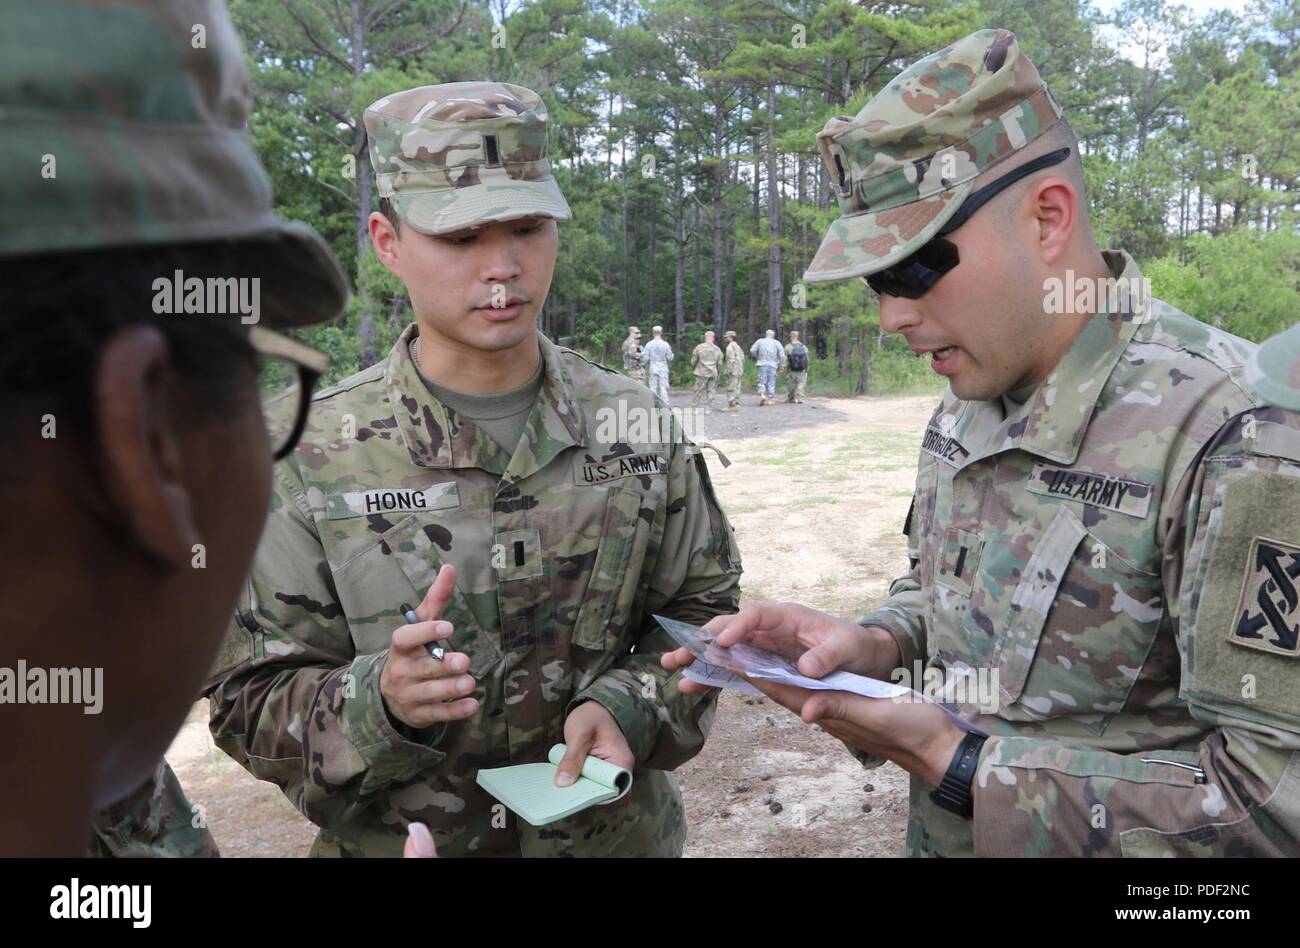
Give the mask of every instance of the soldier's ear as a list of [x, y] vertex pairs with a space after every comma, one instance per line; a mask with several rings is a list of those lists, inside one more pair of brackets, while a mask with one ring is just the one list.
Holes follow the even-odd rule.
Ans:
[[97, 405], [97, 467], [113, 522], [126, 532], [130, 541], [168, 569], [182, 568], [189, 563], [194, 545], [200, 540], [193, 514], [191, 493], [185, 481], [181, 442], [172, 405], [176, 388], [167, 344], [160, 332], [151, 326], [133, 325], [116, 333], [101, 351], [94, 382]]
[[398, 270], [399, 260], [399, 236], [391, 223], [383, 213], [372, 212], [368, 220], [369, 235], [377, 256], [386, 268], [396, 276], [401, 276]]

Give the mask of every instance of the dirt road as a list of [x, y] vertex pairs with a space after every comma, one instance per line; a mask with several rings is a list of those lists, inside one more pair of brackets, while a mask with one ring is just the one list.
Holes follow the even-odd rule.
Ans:
[[[803, 405], [776, 404], [759, 408], [749, 393], [739, 414], [713, 413], [701, 419], [696, 433], [717, 446], [732, 463], [725, 469], [709, 454], [711, 477], [737, 534], [744, 562], [744, 600], [769, 599], [797, 601], [847, 618], [861, 615], [882, 598], [907, 561], [901, 529], [911, 495], [920, 433], [938, 397], [810, 399]], [[906, 818], [906, 773], [890, 764], [867, 772], [831, 736], [810, 728], [767, 700], [725, 692], [709, 742], [699, 756], [678, 771], [691, 823], [686, 852], [689, 856], [823, 856], [900, 855]], [[200, 806], [224, 855], [305, 855], [316, 832], [273, 785], [256, 781], [213, 746], [206, 730], [206, 701], [195, 707], [167, 755], [192, 802]], [[674, 393], [673, 405], [686, 405], [686, 393]]]

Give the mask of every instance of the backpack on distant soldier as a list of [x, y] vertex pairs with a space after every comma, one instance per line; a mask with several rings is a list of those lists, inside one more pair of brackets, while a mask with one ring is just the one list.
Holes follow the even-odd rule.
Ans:
[[807, 369], [808, 365], [806, 347], [801, 343], [794, 343], [788, 361], [788, 367], [790, 371], [803, 371]]

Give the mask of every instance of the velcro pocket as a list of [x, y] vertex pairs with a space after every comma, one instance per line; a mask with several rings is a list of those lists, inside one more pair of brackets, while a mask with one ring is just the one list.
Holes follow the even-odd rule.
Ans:
[[1190, 702], [1263, 725], [1293, 727], [1300, 710], [1300, 544], [1300, 477], [1290, 465], [1272, 469], [1277, 463], [1267, 460], [1245, 467], [1217, 459], [1208, 463], [1201, 503], [1211, 507], [1204, 524], [1187, 558], [1197, 566], [1184, 574], [1180, 596], [1182, 603], [1181, 630], [1185, 659], [1183, 694]]

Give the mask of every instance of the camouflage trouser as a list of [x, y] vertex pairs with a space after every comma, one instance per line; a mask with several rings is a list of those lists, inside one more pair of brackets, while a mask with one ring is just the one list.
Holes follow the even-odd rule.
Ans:
[[666, 366], [663, 372], [659, 373], [652, 370], [649, 374], [649, 386], [653, 394], [665, 402], [669, 404], [669, 380]]
[[777, 367], [760, 365], [757, 370], [758, 372], [758, 394], [770, 398], [774, 398], [777, 371]]
[[691, 402], [691, 406], [696, 406], [703, 400], [707, 408], [711, 409], [713, 400], [717, 387], [718, 380], [716, 376], [697, 376], [694, 392]]
[[736, 374], [728, 378], [726, 385], [727, 401], [728, 407], [732, 408], [736, 408], [740, 406], [741, 384], [741, 374]]
[[808, 374], [807, 369], [800, 371], [788, 371], [788, 401], [793, 402], [798, 401], [802, 402], [806, 393], [806, 385]]

